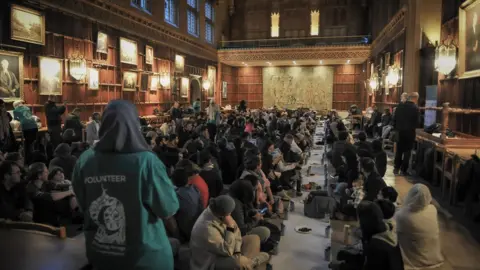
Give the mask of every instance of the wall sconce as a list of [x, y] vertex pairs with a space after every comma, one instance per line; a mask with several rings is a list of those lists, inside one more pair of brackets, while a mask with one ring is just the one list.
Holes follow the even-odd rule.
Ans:
[[83, 80], [86, 76], [87, 72], [86, 61], [83, 57], [78, 57], [80, 58], [75, 58], [69, 59], [69, 68], [70, 74], [75, 80], [79, 81]]
[[457, 62], [457, 48], [452, 40], [449, 44], [443, 43], [439, 46], [436, 47], [435, 52], [435, 60], [434, 64], [435, 66], [435, 70], [447, 76], [455, 69]]
[[170, 77], [168, 73], [163, 73], [160, 77], [160, 84], [163, 88], [167, 88], [170, 87]]
[[379, 86], [379, 79], [377, 74], [375, 73], [374, 73], [369, 80], [369, 85], [371, 90], [373, 91], [377, 91]]
[[400, 79], [399, 70], [397, 67], [393, 66], [389, 66], [388, 68], [387, 77], [386, 76], [387, 82], [389, 87], [393, 87], [397, 86], [399, 79]]
[[209, 90], [211, 86], [211, 82], [207, 79], [205, 80], [203, 80], [202, 87], [205, 91], [208, 91]]

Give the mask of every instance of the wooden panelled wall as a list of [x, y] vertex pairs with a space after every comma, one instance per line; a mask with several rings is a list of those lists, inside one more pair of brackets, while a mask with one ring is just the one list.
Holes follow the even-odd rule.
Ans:
[[[451, 107], [459, 108], [480, 109], [480, 77], [466, 79], [446, 78], [440, 73], [438, 84], [438, 104], [440, 105], [445, 102], [449, 102]], [[456, 114], [454, 115], [450, 115], [449, 122], [449, 127], [454, 130], [473, 135], [480, 136], [480, 116], [477, 114], [467, 115], [469, 114]], [[442, 25], [442, 40], [452, 36], [458, 45], [458, 16], [449, 20]], [[439, 114], [436, 119], [441, 119]], [[456, 74], [455, 70], [452, 74]]]
[[[247, 100], [249, 108], [261, 108], [263, 105], [263, 74], [262, 67], [232, 67], [222, 63], [222, 72], [221, 76], [223, 81], [227, 81], [228, 85], [228, 90], [227, 99], [222, 100], [222, 106], [229, 104], [233, 106], [238, 105], [241, 100]], [[366, 100], [365, 96], [364, 79], [366, 73], [363, 72], [362, 65], [339, 65], [335, 67], [333, 90], [333, 102], [332, 107], [337, 110], [347, 110], [352, 104], [356, 104], [360, 107], [364, 109]]]
[[[90, 21], [75, 18], [65, 14], [50, 10], [45, 10], [46, 26], [46, 44], [43, 46], [10, 40], [9, 4], [4, 2], [0, 4], [1, 42], [7, 46], [0, 45], [3, 50], [22, 52], [24, 56], [24, 99], [34, 112], [45, 123], [43, 107], [49, 96], [40, 96], [38, 92], [39, 65], [38, 56], [45, 56], [63, 60], [63, 80], [62, 95], [55, 98], [57, 102], [67, 102], [67, 112], [78, 107], [82, 109], [82, 120], [86, 120], [94, 112], [102, 112], [108, 101], [115, 99], [124, 99], [136, 104], [140, 115], [147, 115], [152, 114], [154, 109], [167, 110], [175, 99], [186, 104], [189, 100], [171, 94], [179, 91], [170, 89], [176, 85], [173, 80], [169, 88], [156, 91], [140, 91], [130, 92], [122, 91], [122, 75], [124, 71], [138, 72], [138, 81], [136, 85], [140, 86], [141, 73], [160, 73], [167, 72], [173, 77], [175, 50], [171, 48], [163, 46], [128, 35], [119, 30], [99, 25]], [[69, 74], [67, 58], [82, 55], [87, 60], [87, 67], [93, 67], [99, 69], [100, 90], [88, 90], [86, 82], [77, 82]], [[137, 66], [120, 63], [119, 58], [119, 37], [127, 38], [137, 42]], [[205, 76], [207, 65], [215, 65], [217, 64], [194, 57], [185, 55], [185, 73], [175, 73], [175, 79], [192, 74]], [[108, 54], [101, 54], [96, 52], [96, 37], [99, 30], [108, 35]], [[153, 46], [155, 59], [153, 65], [145, 65], [145, 45]], [[20, 47], [12, 50], [8, 45]], [[205, 94], [202, 90], [202, 99], [205, 100]]]

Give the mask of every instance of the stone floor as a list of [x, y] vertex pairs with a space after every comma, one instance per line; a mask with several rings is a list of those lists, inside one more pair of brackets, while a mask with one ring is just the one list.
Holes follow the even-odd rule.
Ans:
[[[272, 259], [273, 268], [276, 270], [318, 270], [328, 269], [328, 263], [324, 257], [324, 250], [329, 244], [329, 239], [325, 237], [324, 231], [327, 223], [322, 221], [305, 217], [303, 213], [303, 205], [300, 201], [307, 195], [305, 194], [300, 198], [294, 198], [295, 204], [295, 211], [289, 214], [289, 219], [285, 221], [286, 228], [286, 232], [280, 243], [280, 253]], [[445, 215], [443, 209], [439, 209], [439, 218], [441, 230], [442, 244], [442, 250], [447, 262], [440, 270], [480, 270], [480, 244], [474, 240], [467, 230], [454, 220], [452, 220], [450, 215]], [[312, 166], [311, 172], [313, 176], [304, 177], [304, 183], [313, 182], [324, 185], [324, 177], [323, 166], [320, 166], [323, 150], [319, 149], [312, 151], [312, 155], [309, 162]], [[387, 184], [395, 187], [399, 193], [400, 202], [413, 184], [403, 177], [393, 175], [392, 171], [391, 162], [390, 162], [385, 179]], [[295, 232], [295, 226], [308, 225], [312, 230], [312, 234], [300, 234]]]

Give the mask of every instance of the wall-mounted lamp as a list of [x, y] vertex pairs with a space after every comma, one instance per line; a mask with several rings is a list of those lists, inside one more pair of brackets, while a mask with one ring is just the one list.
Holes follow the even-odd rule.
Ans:
[[377, 74], [376, 73], [372, 74], [372, 75], [369, 80], [369, 85], [371, 90], [373, 91], [377, 91], [379, 87], [379, 78]]
[[207, 79], [205, 80], [203, 80], [202, 87], [205, 91], [208, 91], [209, 90], [211, 86], [211, 82]]
[[457, 62], [457, 48], [452, 40], [449, 44], [445, 43], [445, 42], [435, 48], [435, 70], [447, 76], [455, 69]]
[[170, 85], [170, 77], [168, 73], [163, 73], [160, 77], [160, 85], [164, 88], [168, 88]]

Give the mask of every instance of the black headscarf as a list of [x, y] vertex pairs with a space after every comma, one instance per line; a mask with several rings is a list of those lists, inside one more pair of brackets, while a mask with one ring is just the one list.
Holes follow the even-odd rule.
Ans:
[[253, 188], [252, 184], [248, 181], [242, 180], [236, 180], [230, 187], [229, 192], [230, 196], [240, 201], [244, 204], [249, 205], [253, 203], [254, 199]]
[[128, 101], [122, 100], [116, 100], [109, 102], [102, 116], [102, 123], [99, 132], [100, 141], [94, 146], [96, 151], [104, 152], [133, 153], [146, 151], [150, 151], [149, 147], [146, 142], [141, 132], [138, 113], [134, 105]]
[[376, 203], [368, 201], [363, 201], [358, 205], [357, 210], [358, 216], [364, 242], [365, 241], [369, 241], [373, 235], [386, 231], [387, 229], [385, 222], [383, 221], [384, 217], [381, 209]]

